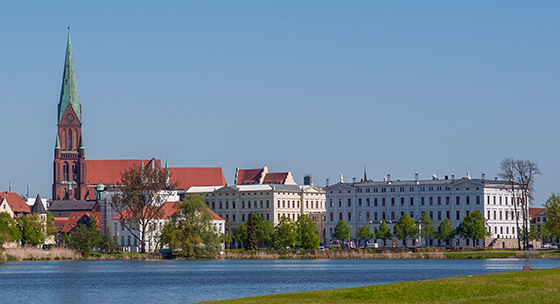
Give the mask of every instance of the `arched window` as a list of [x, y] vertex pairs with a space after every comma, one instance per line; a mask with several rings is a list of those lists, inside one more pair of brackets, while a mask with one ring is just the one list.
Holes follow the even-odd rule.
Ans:
[[60, 141], [61, 147], [63, 150], [66, 146], [67, 133], [66, 130], [62, 130], [61, 142]]
[[68, 171], [69, 167], [68, 169], [68, 164], [66, 161], [63, 165], [63, 181], [68, 181], [69, 172]]
[[72, 167], [72, 181], [77, 181], [78, 177], [78, 167], [76, 163], [77, 162], [73, 162]]
[[78, 133], [76, 129], [74, 129], [73, 136], [73, 143], [76, 143], [74, 144], [79, 145], [78, 138], [77, 140]]
[[67, 146], [67, 150], [72, 150], [72, 130], [68, 130], [68, 135]]

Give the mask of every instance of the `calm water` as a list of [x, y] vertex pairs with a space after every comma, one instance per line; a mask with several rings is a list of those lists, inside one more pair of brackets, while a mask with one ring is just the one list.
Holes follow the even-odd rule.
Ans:
[[[422, 280], [453, 276], [519, 270], [526, 263], [522, 260], [501, 259], [499, 260], [285, 260], [171, 261], [60, 261], [13, 263], [0, 265], [0, 302], [7, 303], [182, 303], [243, 297], [266, 294], [316, 290], [350, 287], [414, 280]], [[560, 260], [532, 260], [531, 264], [533, 268], [560, 267]]]

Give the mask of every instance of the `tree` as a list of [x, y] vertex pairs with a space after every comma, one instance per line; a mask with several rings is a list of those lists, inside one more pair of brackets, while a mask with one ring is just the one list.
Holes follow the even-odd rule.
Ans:
[[320, 239], [318, 234], [316, 230], [317, 230], [316, 224], [312, 221], [310, 217], [306, 215], [301, 215], [298, 219], [296, 225], [297, 246], [301, 248], [310, 249], [318, 249], [320, 244]]
[[467, 215], [459, 225], [457, 229], [457, 233], [464, 239], [472, 239], [474, 245], [476, 240], [482, 240], [491, 235], [488, 231], [486, 226], [486, 222], [483, 215], [477, 209]]
[[536, 163], [526, 160], [517, 160], [515, 163], [515, 168], [517, 175], [518, 183], [520, 184], [523, 221], [523, 233], [522, 237], [524, 246], [524, 248], [527, 248], [529, 244], [529, 238], [528, 234], [529, 230], [529, 206], [531, 205], [533, 198], [533, 188], [535, 176], [541, 174], [540, 170]]
[[399, 221], [395, 224], [394, 229], [394, 233], [397, 237], [397, 238], [402, 240], [404, 246], [406, 246], [406, 240], [409, 238], [416, 238], [418, 235], [418, 228], [415, 222], [408, 213], [404, 213], [399, 219]]
[[429, 212], [423, 212], [419, 221], [420, 227], [420, 236], [424, 238], [427, 243], [429, 238], [430, 239], [434, 237], [435, 233], [435, 225], [434, 221], [430, 216]]
[[262, 220], [256, 224], [256, 230], [257, 242], [261, 244], [261, 245], [265, 247], [269, 247], [272, 246], [274, 237], [274, 225], [269, 221]]
[[439, 224], [437, 231], [435, 235], [438, 240], [443, 241], [448, 245], [449, 245], [450, 240], [451, 240], [456, 236], [456, 232], [453, 228], [452, 224], [448, 217]]
[[333, 239], [341, 241], [350, 241], [351, 239], [351, 229], [348, 225], [344, 220], [340, 220], [335, 227], [334, 230], [333, 234], [331, 236]]
[[546, 210], [545, 213], [547, 220], [545, 226], [549, 233], [550, 237], [557, 241], [560, 239], [560, 194], [556, 194], [552, 193], [545, 203]]
[[366, 246], [367, 242], [376, 236], [372, 233], [371, 234], [370, 228], [368, 225], [364, 225], [358, 229], [356, 234], [358, 238], [364, 242], [364, 249]]
[[179, 211], [172, 215], [171, 219], [163, 228], [160, 238], [162, 244], [168, 245], [170, 249], [178, 254], [188, 257], [198, 257], [206, 255], [213, 255], [221, 249], [221, 245], [220, 236], [212, 224], [211, 216], [204, 199], [200, 194], [188, 195], [183, 201], [177, 203], [176, 207]]
[[278, 248], [284, 248], [295, 245], [297, 241], [296, 234], [295, 226], [291, 219], [287, 217], [282, 217], [279, 223], [275, 228], [275, 242]]
[[384, 247], [386, 247], [386, 241], [392, 237], [392, 234], [389, 227], [386, 222], [385, 219], [383, 219], [375, 235], [376, 240], [377, 239], [380, 239], [384, 241]]
[[257, 248], [256, 226], [255, 221], [255, 216], [253, 216], [253, 213], [250, 213], [249, 216], [247, 223], [247, 245], [246, 249], [249, 250], [256, 250]]
[[105, 253], [111, 253], [117, 251], [119, 247], [117, 237], [112, 235], [109, 227], [106, 227], [104, 231], [101, 235], [99, 245], [100, 250], [104, 252]]
[[243, 223], [233, 229], [233, 233], [235, 237], [237, 243], [240, 243], [244, 248], [244, 242], [246, 241], [247, 237], [247, 224], [245, 223]]
[[121, 173], [121, 179], [120, 192], [112, 196], [111, 206], [119, 215], [120, 224], [128, 230], [134, 238], [140, 242], [140, 249], [142, 253], [146, 253], [146, 246], [147, 236], [153, 234], [157, 229], [155, 219], [159, 218], [164, 213], [162, 209], [168, 197], [168, 190], [173, 188], [176, 185], [168, 183], [169, 177], [169, 173], [156, 166], [155, 162], [151, 162], [152, 165], [146, 166], [135, 166]]
[[88, 256], [95, 247], [98, 247], [101, 241], [101, 236], [97, 228], [97, 221], [95, 217], [92, 217], [84, 223], [78, 223], [69, 236], [69, 246], [74, 249], [82, 253], [83, 256]]
[[[514, 214], [516, 222], [516, 231], [520, 232], [521, 230], [519, 222], [518, 200], [516, 199], [517, 193], [517, 183], [516, 165], [516, 161], [512, 158], [505, 158], [500, 164], [500, 173], [497, 174], [501, 179], [507, 181], [509, 186], [508, 189], [512, 196], [513, 203], [514, 209]], [[521, 250], [521, 233], [518, 233], [517, 236], [518, 249]]]
[[16, 222], [19, 228], [20, 232], [20, 240], [22, 245], [31, 244], [29, 245], [36, 246], [42, 244], [46, 238], [45, 227], [43, 220], [39, 217], [35, 217], [34, 215], [30, 215], [26, 216], [22, 216], [16, 219]]
[[0, 212], [0, 248], [3, 248], [3, 245], [8, 242], [14, 242], [20, 239], [20, 232], [17, 225], [15, 220], [6, 212]]

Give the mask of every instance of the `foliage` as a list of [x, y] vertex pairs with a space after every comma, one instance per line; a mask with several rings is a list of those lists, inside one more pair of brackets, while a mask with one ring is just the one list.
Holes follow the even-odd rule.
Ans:
[[419, 223], [421, 226], [419, 233], [420, 231], [420, 236], [425, 239], [426, 242], [430, 239], [435, 237], [435, 225], [434, 221], [430, 216], [429, 212], [423, 212], [420, 218]]
[[101, 240], [101, 236], [97, 228], [97, 221], [94, 216], [85, 223], [78, 223], [69, 236], [69, 246], [74, 249], [82, 253], [83, 256], [88, 256], [94, 248], [99, 246]]
[[101, 235], [100, 238], [99, 247], [102, 252], [106, 253], [110, 253], [118, 251], [119, 247], [118, 243], [117, 236], [113, 236], [109, 227], [106, 227], [104, 231]]
[[371, 233], [370, 228], [368, 225], [364, 225], [358, 229], [356, 234], [358, 238], [359, 239], [363, 241], [364, 241], [364, 247], [365, 247], [368, 241], [375, 237], [375, 234]]
[[251, 214], [250, 212], [249, 217], [247, 223], [247, 250], [256, 250], [257, 248], [257, 243], [256, 228], [255, 217], [252, 212]]
[[200, 194], [187, 196], [182, 202], [175, 204], [179, 211], [173, 215], [170, 221], [164, 225], [160, 237], [161, 244], [169, 246], [170, 249], [176, 253], [188, 257], [200, 257], [204, 255], [212, 255], [219, 251], [221, 247], [220, 236], [214, 227], [211, 221], [211, 214], [208, 209], [204, 199]]
[[545, 226], [549, 233], [551, 237], [557, 241], [560, 240], [560, 194], [556, 194], [552, 193], [545, 203], [546, 210], [545, 214], [547, 218], [547, 221]]
[[236, 242], [241, 243], [242, 247], [244, 247], [244, 243], [246, 242], [247, 238], [247, 224], [245, 223], [243, 223], [233, 229], [233, 233], [235, 237], [236, 241]]
[[121, 173], [121, 179], [120, 192], [112, 196], [111, 205], [112, 208], [121, 215], [120, 222], [131, 234], [135, 238], [140, 242], [140, 248], [142, 253], [146, 252], [146, 247], [147, 236], [154, 233], [157, 228], [154, 220], [160, 217], [163, 212], [163, 207], [168, 195], [166, 190], [172, 189], [175, 185], [167, 183], [169, 176], [167, 172], [156, 166], [155, 162], [152, 162], [150, 166], [135, 166]]
[[416, 238], [418, 235], [418, 228], [415, 222], [408, 213], [404, 213], [397, 222], [394, 227], [394, 233], [397, 238], [402, 240], [403, 244], [406, 245], [406, 240], [409, 238]]
[[481, 240], [491, 235], [486, 228], [486, 222], [483, 215], [477, 209], [467, 215], [459, 225], [457, 229], [457, 233], [464, 239], [472, 239], [474, 244], [476, 240]]
[[22, 245], [29, 244], [35, 246], [42, 244], [46, 238], [45, 227], [43, 220], [39, 217], [35, 217], [33, 214], [28, 216], [23, 216], [16, 219], [16, 222], [19, 228], [20, 232], [20, 240]]
[[232, 243], [232, 238], [229, 236], [225, 234], [221, 234], [220, 237], [220, 241], [223, 243], [228, 244]]
[[331, 236], [333, 239], [341, 241], [349, 241], [351, 238], [351, 229], [348, 225], [344, 220], [340, 220], [335, 227], [334, 230], [333, 234]]
[[266, 247], [269, 247], [273, 245], [274, 235], [274, 226], [270, 221], [260, 220], [256, 225], [256, 234], [258, 243], [259, 243]]
[[279, 223], [275, 228], [275, 242], [277, 247], [282, 248], [290, 247], [295, 245], [297, 241], [295, 225], [291, 219], [287, 217], [282, 217]]
[[320, 244], [320, 239], [317, 230], [316, 224], [312, 221], [310, 217], [306, 215], [301, 215], [298, 219], [296, 223], [297, 246], [301, 248], [310, 249], [318, 249]]
[[451, 240], [456, 236], [456, 232], [453, 228], [452, 224], [448, 217], [444, 219], [446, 220], [444, 220], [439, 224], [437, 232], [435, 234], [436, 238], [447, 243]]
[[380, 239], [384, 241], [384, 246], [386, 246], [386, 241], [392, 237], [392, 234], [389, 227], [386, 222], [385, 219], [383, 219], [375, 235], [376, 240], [377, 239]]
[[0, 249], [6, 242], [13, 242], [17, 241], [20, 237], [20, 232], [17, 225], [15, 220], [6, 212], [0, 212]]
[[55, 225], [54, 224], [54, 217], [50, 211], [47, 211], [47, 219], [46, 232], [47, 236], [55, 235], [57, 233], [57, 229]]

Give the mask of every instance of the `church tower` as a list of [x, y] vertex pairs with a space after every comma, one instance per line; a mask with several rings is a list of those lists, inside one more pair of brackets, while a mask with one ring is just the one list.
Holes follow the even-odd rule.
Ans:
[[81, 200], [85, 199], [86, 192], [85, 177], [85, 148], [83, 144], [82, 133], [82, 121], [81, 106], [78, 95], [77, 83], [70, 36], [70, 30], [68, 27], [68, 36], [63, 77], [60, 99], [58, 104], [57, 119], [58, 132], [57, 133], [54, 155], [53, 174], [53, 187], [52, 200]]

